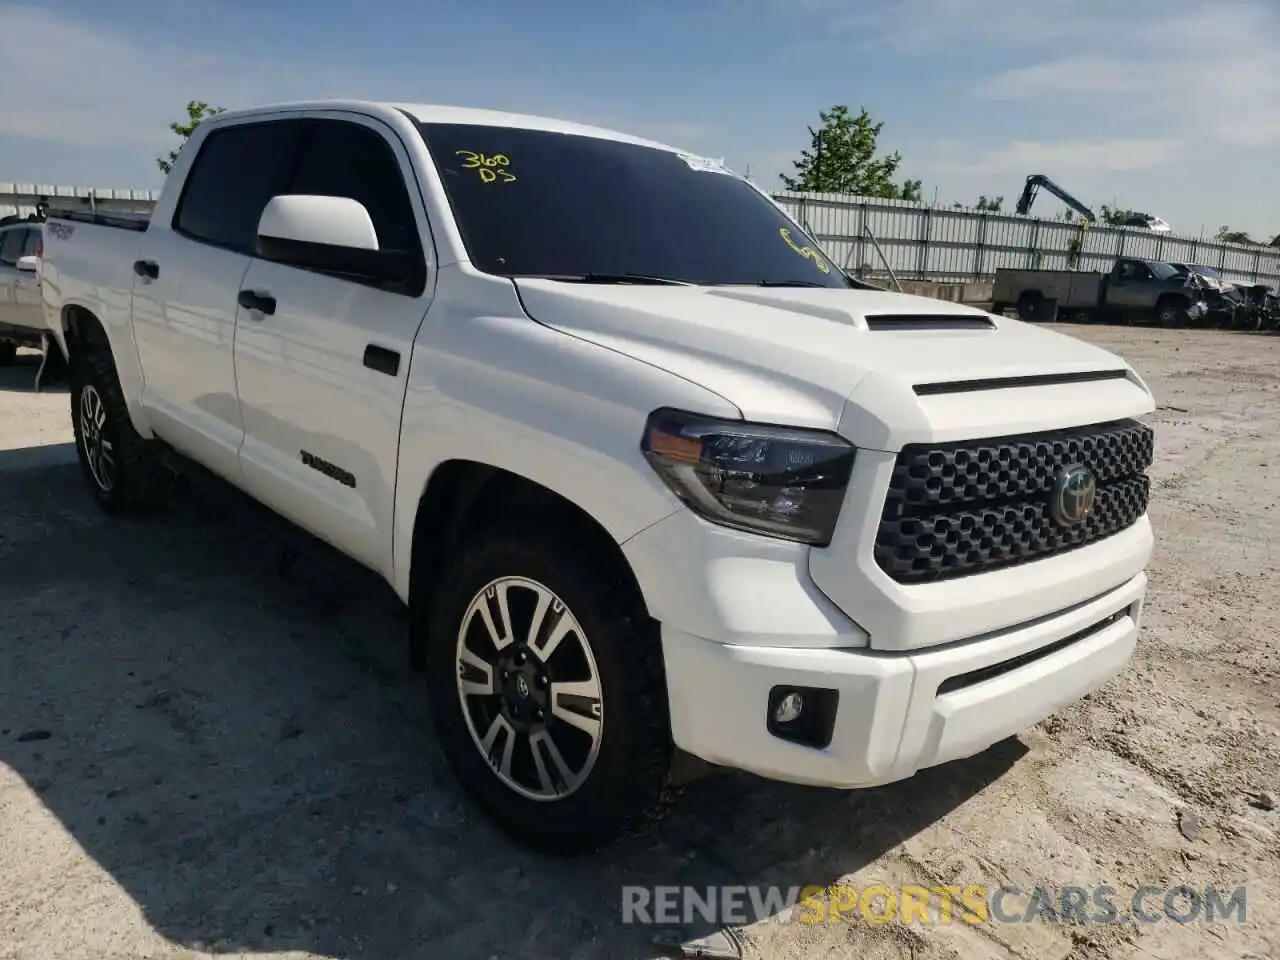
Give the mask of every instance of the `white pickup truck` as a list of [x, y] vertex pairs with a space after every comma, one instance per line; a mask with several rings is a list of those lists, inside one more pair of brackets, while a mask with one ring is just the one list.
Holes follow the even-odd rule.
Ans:
[[224, 113], [201, 124], [181, 153], [150, 219], [52, 216], [46, 225], [42, 281], [46, 319], [71, 370], [74, 430], [88, 488], [109, 512], [154, 511], [168, 498], [173, 457], [200, 465], [386, 578], [409, 608], [411, 662], [425, 673], [437, 735], [461, 783], [495, 822], [534, 847], [567, 854], [590, 850], [641, 826], [665, 805], [674, 758], [692, 757], [786, 781], [845, 788], [882, 784], [987, 748], [1079, 698], [1125, 668], [1139, 629], [1152, 536], [1148, 512], [1152, 393], [1122, 359], [1081, 341], [960, 305], [868, 288], [846, 276], [765, 193], [718, 162], [614, 132], [541, 118], [447, 107], [326, 101]]

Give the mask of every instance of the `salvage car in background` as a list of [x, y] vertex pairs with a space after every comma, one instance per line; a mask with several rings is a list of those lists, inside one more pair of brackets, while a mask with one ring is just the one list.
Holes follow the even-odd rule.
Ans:
[[18, 223], [0, 227], [0, 365], [12, 364], [19, 346], [41, 347], [46, 329], [37, 280], [42, 226], [38, 223]]
[[1001, 268], [997, 270], [992, 292], [993, 312], [1000, 313], [1014, 307], [1022, 320], [1049, 320], [1059, 316], [1078, 322], [1112, 319], [1128, 322], [1154, 320], [1164, 327], [1186, 326], [1203, 310], [1203, 282], [1198, 275], [1181, 273], [1169, 264], [1160, 261], [1118, 258], [1109, 272], [1068, 270], [1036, 270]]

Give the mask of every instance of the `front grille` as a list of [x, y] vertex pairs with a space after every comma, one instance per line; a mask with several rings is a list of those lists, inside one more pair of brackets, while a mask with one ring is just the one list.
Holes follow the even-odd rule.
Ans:
[[[1129, 527], [1145, 513], [1149, 497], [1149, 479], [1146, 474], [1153, 457], [1153, 434], [1149, 426], [1130, 420], [1066, 430], [947, 444], [918, 444], [905, 447], [897, 457], [875, 544], [876, 563], [898, 583], [923, 583], [956, 578], [1040, 559], [1097, 541]], [[1070, 527], [1060, 526], [1050, 514], [1049, 499], [1059, 472], [1078, 465], [1090, 469], [1097, 480], [1095, 507], [1083, 523]]]

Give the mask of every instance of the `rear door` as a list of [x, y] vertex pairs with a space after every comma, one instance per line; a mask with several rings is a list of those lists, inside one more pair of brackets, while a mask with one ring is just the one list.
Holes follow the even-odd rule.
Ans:
[[0, 229], [0, 326], [10, 327], [18, 325], [19, 311], [18, 302], [19, 272], [16, 268], [17, 261], [22, 254], [27, 228], [19, 226], [11, 226]]
[[[13, 313], [13, 323], [18, 326], [41, 334], [46, 329], [38, 280], [36, 271], [19, 271], [15, 269]], [[25, 234], [19, 258], [35, 255], [39, 244], [42, 228], [38, 226], [25, 228]]]
[[245, 435], [241, 452], [241, 481], [250, 493], [302, 526], [372, 568], [391, 575], [395, 480], [401, 419], [413, 342], [429, 305], [433, 287], [426, 216], [407, 152], [395, 133], [379, 121], [351, 114], [323, 113], [311, 121], [303, 139], [294, 173], [283, 193], [351, 197], [368, 208], [381, 247], [408, 250], [418, 269], [409, 285], [398, 286], [255, 259], [243, 281], [242, 288], [268, 294], [277, 301], [274, 314], [241, 308], [236, 331], [235, 368]]
[[299, 130], [295, 120], [252, 121], [215, 129], [202, 141], [169, 223], [152, 221], [137, 243], [133, 300], [134, 332], [144, 380], [142, 399], [155, 430], [177, 449], [225, 477], [235, 478], [243, 429], [236, 393], [233, 351], [238, 292], [250, 262], [259, 216], [287, 174]]

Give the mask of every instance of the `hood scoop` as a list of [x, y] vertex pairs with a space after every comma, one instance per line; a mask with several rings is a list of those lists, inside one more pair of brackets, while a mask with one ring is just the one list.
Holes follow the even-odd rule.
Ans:
[[868, 330], [878, 332], [969, 330], [993, 330], [998, 328], [993, 319], [985, 316], [944, 314], [940, 315], [906, 314], [879, 314], [866, 316], [865, 321]]

